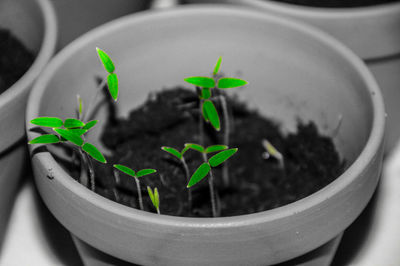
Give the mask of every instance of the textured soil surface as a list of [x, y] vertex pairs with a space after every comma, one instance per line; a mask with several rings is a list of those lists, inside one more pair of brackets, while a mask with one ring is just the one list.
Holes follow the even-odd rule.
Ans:
[[399, 1], [397, 0], [271, 0], [273, 1], [282, 2], [299, 5], [315, 7], [339, 8], [356, 7], [370, 6], [383, 4], [395, 2]]
[[[319, 135], [317, 128], [313, 123], [299, 123], [297, 133], [285, 136], [280, 132], [278, 124], [261, 116], [255, 111], [249, 110], [246, 106], [234, 99], [229, 99], [230, 114], [234, 121], [230, 147], [236, 147], [240, 149], [229, 161], [229, 170], [230, 186], [224, 187], [221, 177], [221, 168], [214, 168], [215, 184], [222, 216], [230, 216], [254, 213], [279, 207], [310, 195], [328, 184], [341, 174], [344, 168], [344, 162], [340, 159], [330, 138]], [[96, 163], [96, 192], [110, 199], [131, 207], [138, 208], [137, 192], [134, 179], [122, 173], [116, 177], [110, 165], [116, 163], [127, 165], [135, 170], [146, 168], [157, 168], [157, 173], [141, 178], [141, 189], [144, 196], [145, 210], [154, 212], [145, 186], [158, 187], [160, 194], [160, 213], [179, 216], [212, 217], [207, 177], [192, 188], [193, 198], [193, 209], [188, 208], [186, 181], [184, 170], [179, 161], [160, 149], [161, 146], [169, 146], [182, 150], [184, 143], [198, 143], [198, 103], [196, 94], [189, 90], [178, 88], [150, 95], [146, 103], [131, 112], [129, 118], [112, 120], [102, 136], [103, 143], [114, 152], [107, 165]], [[265, 150], [260, 142], [266, 137], [284, 156], [286, 168], [282, 169], [274, 158], [265, 159], [262, 155]], [[196, 151], [188, 151], [185, 155], [191, 175], [202, 162], [202, 158]], [[206, 124], [206, 145], [221, 144], [222, 133], [217, 133]]]
[[14, 37], [10, 31], [0, 28], [0, 93], [4, 92], [8, 88], [12, 86], [29, 68], [32, 64], [34, 60], [34, 56], [19, 40]]

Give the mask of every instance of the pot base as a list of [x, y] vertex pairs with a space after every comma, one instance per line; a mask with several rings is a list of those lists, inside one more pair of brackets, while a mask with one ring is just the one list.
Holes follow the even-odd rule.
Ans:
[[[329, 266], [333, 259], [343, 234], [341, 234], [336, 237], [327, 243], [320, 247], [306, 254], [299, 257], [283, 263], [277, 264], [274, 266]], [[98, 250], [84, 242], [75, 236], [71, 234], [73, 240], [76, 247], [78, 251], [84, 266], [111, 266], [115, 265], [124, 266], [138, 266], [138, 265], [123, 261], [117, 258], [113, 257]]]

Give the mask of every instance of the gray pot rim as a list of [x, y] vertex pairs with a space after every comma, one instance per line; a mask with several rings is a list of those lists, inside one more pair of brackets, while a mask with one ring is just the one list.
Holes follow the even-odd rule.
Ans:
[[[392, 14], [400, 12], [400, 2], [396, 2], [374, 5], [370, 6], [337, 8], [317, 7], [298, 5], [283, 2], [271, 1], [249, 0], [245, 0], [252, 5], [260, 7], [267, 7], [272, 9], [278, 11], [293, 15], [299, 15], [307, 17], [313, 17], [317, 18], [330, 19], [351, 18], [356, 19], [362, 17], [374, 16], [388, 14]], [[297, 7], [294, 10], [293, 6]]]
[[[86, 44], [90, 40], [105, 34], [111, 30], [129, 25], [138, 21], [142, 21], [179, 16], [185, 16], [189, 17], [194, 13], [208, 14], [213, 13], [228, 15], [233, 13], [238, 16], [262, 18], [297, 29], [305, 33], [331, 47], [344, 56], [352, 66], [358, 70], [370, 90], [373, 109], [373, 116], [372, 129], [367, 142], [359, 156], [349, 168], [339, 177], [329, 185], [309, 196], [293, 203], [274, 209], [262, 212], [237, 216], [213, 218], [198, 218], [180, 217], [165, 215], [159, 215], [128, 207], [103, 197], [86, 188], [74, 180], [55, 160], [49, 152], [43, 152], [35, 154], [32, 159], [41, 164], [48, 169], [52, 169], [56, 173], [62, 174], [65, 178], [58, 178], [59, 183], [80, 198], [84, 199], [93, 205], [116, 217], [121, 216], [134, 220], [138, 220], [151, 224], [163, 225], [172, 227], [201, 228], [237, 227], [249, 224], [257, 224], [279, 219], [290, 216], [294, 213], [298, 213], [317, 205], [334, 195], [356, 179], [357, 175], [365, 169], [367, 165], [378, 151], [383, 140], [385, 120], [385, 114], [382, 96], [375, 79], [361, 60], [345, 46], [326, 33], [312, 27], [296, 21], [233, 6], [201, 5], [191, 5], [160, 11], [145, 11], [135, 15], [120, 18], [97, 28], [85, 34], [73, 42], [56, 55], [47, 66], [40, 78], [36, 81], [28, 102], [26, 117], [26, 129], [30, 128], [30, 120], [38, 116], [40, 107], [38, 106], [47, 84], [57, 69], [62, 65], [63, 61]], [[32, 139], [32, 134], [28, 131], [28, 138]], [[34, 147], [30, 146], [31, 152]]]
[[56, 14], [54, 8], [49, 0], [36, 0], [40, 8], [43, 19], [44, 29], [44, 35], [40, 49], [33, 63], [26, 73], [16, 82], [10, 87], [0, 95], [0, 110], [4, 106], [14, 98], [21, 94], [26, 90], [30, 88], [29, 84], [32, 84], [39, 75], [44, 68], [47, 62], [49, 62], [56, 49], [57, 37], [57, 23]]

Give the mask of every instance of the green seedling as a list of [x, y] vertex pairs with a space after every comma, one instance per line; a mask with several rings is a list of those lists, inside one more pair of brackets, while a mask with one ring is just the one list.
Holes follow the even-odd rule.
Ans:
[[159, 199], [159, 195], [157, 187], [154, 189], [154, 193], [152, 190], [149, 186], [147, 186], [147, 190], [150, 198], [153, 205], [156, 209], [157, 212], [160, 216]]
[[[208, 175], [209, 175], [208, 183], [209, 185], [211, 201], [213, 217], [218, 217], [219, 209], [217, 212], [216, 200], [216, 196], [214, 190], [214, 176], [212, 170], [212, 168], [216, 167], [227, 161], [227, 160], [237, 152], [237, 148], [228, 149], [228, 146], [224, 145], [215, 145], [205, 148], [201, 145], [192, 143], [189, 143], [184, 146], [199, 152], [202, 154], [204, 162], [198, 167], [191, 177], [187, 185], [187, 188], [191, 188], [193, 186], [198, 183]], [[219, 152], [208, 159], [207, 154], [217, 152]]]
[[[212, 89], [226, 90], [232, 88], [240, 87], [249, 83], [242, 79], [227, 77], [219, 77], [218, 73], [221, 67], [222, 57], [219, 57], [214, 67], [212, 78], [208, 77], [195, 76], [184, 79], [187, 82], [201, 88], [201, 92], [199, 96], [201, 112], [203, 117], [206, 122], [210, 122], [213, 127], [218, 131], [220, 130], [220, 119], [218, 113], [212, 100]], [[231, 127], [225, 95], [221, 94], [217, 98], [219, 99], [223, 115], [224, 127], [224, 136], [223, 143], [229, 146], [229, 139]], [[224, 164], [223, 169], [223, 181], [225, 186], [229, 186], [228, 169], [228, 164]], [[204, 144], [203, 129], [202, 121], [199, 125], [200, 144]]]
[[263, 153], [263, 158], [266, 159], [267, 159], [272, 156], [273, 157], [277, 160], [281, 169], [284, 169], [284, 158], [282, 154], [267, 140], [263, 138], [262, 143], [263, 147], [265, 148], [266, 152]]
[[[81, 155], [82, 165], [85, 165], [88, 170], [91, 182], [91, 188], [94, 192], [95, 186], [95, 176], [93, 166], [90, 157], [102, 163], [106, 163], [106, 160], [104, 156], [97, 147], [85, 140], [85, 136], [98, 122], [98, 120], [93, 120], [86, 122], [85, 116], [83, 113], [83, 101], [79, 94], [77, 97], [77, 118], [68, 118], [64, 120], [57, 117], [39, 117], [29, 121], [33, 124], [44, 128], [44, 130], [51, 128], [52, 132], [49, 134], [42, 135], [30, 141], [29, 144], [50, 144], [63, 143], [68, 144], [77, 149], [80, 155]], [[108, 74], [107, 78], [99, 86], [101, 89], [105, 84], [107, 82], [110, 95], [111, 95], [116, 102], [118, 95], [118, 79], [116, 74], [114, 73], [115, 69], [114, 63], [111, 59], [103, 50], [96, 48], [99, 58]], [[93, 105], [100, 90], [99, 88], [93, 100], [89, 105], [86, 113], [86, 117], [91, 117], [91, 108]], [[81, 183], [86, 185], [83, 175], [81, 173]]]
[[[163, 146], [161, 149], [176, 158], [180, 161], [184, 169], [186, 180], [186, 182], [189, 182], [190, 178], [190, 175], [188, 166], [184, 157], [184, 153], [189, 149], [186, 145], [180, 152], [176, 149], [171, 147]], [[191, 210], [192, 202], [192, 195], [191, 190], [188, 190], [188, 206], [189, 210]]]
[[100, 93], [106, 83], [108, 88], [109, 93], [114, 100], [117, 101], [119, 93], [119, 86], [118, 77], [115, 71], [115, 64], [107, 53], [99, 48], [96, 48], [97, 54], [103, 66], [107, 73], [107, 75], [97, 87], [95, 96], [91, 100], [88, 106], [87, 111], [84, 117], [85, 119], [89, 119], [92, 115], [95, 108], [95, 104]]
[[48, 129], [52, 129], [52, 134], [44, 134], [28, 142], [28, 144], [53, 144], [62, 143], [70, 145], [76, 150], [78, 150], [83, 162], [86, 162], [91, 182], [91, 188], [94, 192], [95, 184], [95, 179], [93, 166], [89, 156], [94, 159], [102, 163], [106, 163], [106, 159], [96, 146], [90, 143], [85, 141], [84, 135], [88, 133], [97, 123], [97, 120], [93, 120], [86, 123], [78, 119], [72, 118], [68, 118], [63, 121], [61, 118], [55, 117], [39, 117], [29, 121], [33, 124], [43, 128], [44, 130]]
[[134, 177], [136, 183], [138, 195], [139, 205], [141, 210], [144, 210], [143, 204], [143, 200], [141, 192], [140, 183], [139, 178], [144, 176], [152, 174], [158, 172], [154, 169], [143, 169], [136, 172], [132, 169], [124, 165], [118, 164], [114, 164], [113, 167], [128, 175], [132, 177]]

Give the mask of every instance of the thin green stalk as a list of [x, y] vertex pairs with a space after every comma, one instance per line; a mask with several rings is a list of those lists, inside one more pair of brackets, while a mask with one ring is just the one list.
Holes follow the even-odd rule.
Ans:
[[[223, 144], [227, 146], [229, 146], [230, 126], [229, 116], [225, 97], [222, 95], [220, 95], [219, 98], [221, 105], [223, 115], [224, 119], [224, 135]], [[222, 167], [222, 177], [225, 187], [228, 187], [230, 182], [228, 172], [228, 162], [225, 162], [223, 166]]]
[[114, 197], [115, 195], [116, 202], [119, 202], [119, 198], [118, 191], [116, 187], [117, 187], [118, 184], [119, 186], [120, 180], [119, 172], [115, 169], [114, 168], [113, 173], [115, 180], [115, 185], [113, 189]]
[[87, 110], [86, 108], [86, 112], [83, 116], [84, 120], [83, 118], [83, 121], [89, 120], [92, 115], [93, 110], [94, 112], [94, 105], [99, 95], [102, 91], [102, 89], [105, 85], [107, 81], [107, 78], [104, 78], [100, 84], [96, 87], [96, 93], [94, 97], [93, 97], [89, 103]]
[[134, 179], [135, 179], [136, 184], [137, 188], [138, 196], [139, 205], [141, 210], [144, 210], [142, 195], [140, 187], [140, 183], [139, 179], [135, 177]]
[[92, 162], [90, 158], [87, 154], [88, 153], [84, 153], [86, 157], [88, 164], [89, 176], [91, 188], [92, 191], [95, 191], [95, 175], [94, 168]]
[[[217, 217], [217, 212], [215, 195], [214, 188], [214, 176], [211, 169], [210, 169], [209, 173], [209, 177], [208, 182], [209, 183], [210, 195], [212, 210], [213, 217]], [[204, 153], [202, 153], [204, 162], [208, 162], [207, 155]]]
[[199, 111], [199, 141], [200, 145], [204, 146], [204, 124], [202, 112], [202, 108], [203, 100], [200, 100]]
[[85, 164], [86, 158], [82, 150], [80, 149], [79, 148], [79, 152], [81, 159], [81, 171], [79, 180], [82, 185], [86, 187], [88, 186], [89, 179], [88, 178], [88, 172], [86, 168], [86, 164], [87, 166], [86, 162]]
[[[189, 169], [187, 165], [186, 161], [182, 155], [181, 161], [185, 172], [186, 178], [186, 180], [187, 184], [190, 180], [190, 176]], [[192, 192], [190, 188], [188, 190], [188, 206], [189, 212], [191, 211], [192, 207]]]

